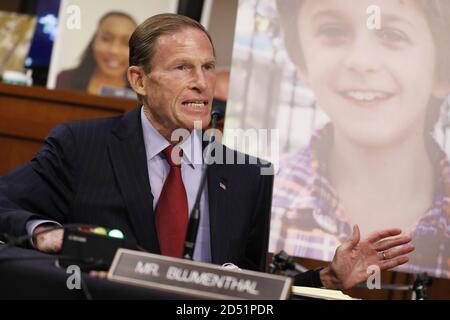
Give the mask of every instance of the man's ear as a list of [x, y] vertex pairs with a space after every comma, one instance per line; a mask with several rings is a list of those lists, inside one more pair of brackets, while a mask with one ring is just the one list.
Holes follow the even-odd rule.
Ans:
[[131, 87], [137, 94], [141, 96], [145, 96], [147, 95], [146, 90], [146, 84], [144, 71], [141, 67], [135, 66], [130, 66], [127, 71], [127, 75], [128, 81]]

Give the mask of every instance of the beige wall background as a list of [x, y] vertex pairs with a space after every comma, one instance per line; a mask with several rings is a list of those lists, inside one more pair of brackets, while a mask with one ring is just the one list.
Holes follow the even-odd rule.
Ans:
[[208, 29], [214, 42], [217, 57], [217, 65], [218, 69], [230, 69], [231, 67], [236, 19], [238, 4], [238, 0], [206, 0], [204, 4], [204, 9], [201, 23]]

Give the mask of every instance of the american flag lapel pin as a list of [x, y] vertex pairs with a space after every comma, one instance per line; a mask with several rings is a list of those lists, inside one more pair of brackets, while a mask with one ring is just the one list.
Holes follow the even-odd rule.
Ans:
[[227, 189], [226, 185], [222, 182], [220, 182], [219, 185], [219, 187], [225, 191], [227, 190]]

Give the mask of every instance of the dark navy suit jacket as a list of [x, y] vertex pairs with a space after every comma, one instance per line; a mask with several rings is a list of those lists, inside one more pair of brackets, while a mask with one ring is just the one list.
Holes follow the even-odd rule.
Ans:
[[[50, 219], [63, 223], [83, 223], [121, 229], [129, 240], [154, 253], [160, 252], [155, 226], [151, 188], [149, 183], [146, 157], [139, 108], [125, 115], [112, 118], [73, 122], [57, 126], [47, 138], [43, 147], [30, 162], [0, 178], [0, 231], [15, 236], [26, 234], [26, 222], [33, 219]], [[212, 263], [219, 264], [230, 262], [247, 269], [264, 270], [268, 243], [273, 176], [260, 175], [261, 164], [249, 164], [247, 156], [247, 164], [214, 164], [209, 167], [207, 177], [209, 201]], [[221, 145], [224, 154], [237, 158], [237, 153]], [[186, 188], [196, 188], [199, 186], [186, 186]]]

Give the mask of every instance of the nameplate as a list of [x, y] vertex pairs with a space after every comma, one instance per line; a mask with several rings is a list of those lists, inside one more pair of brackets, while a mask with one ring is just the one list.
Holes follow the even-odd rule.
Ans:
[[140, 286], [197, 298], [208, 299], [237, 299], [284, 300], [289, 297], [291, 289], [292, 279], [287, 277], [246, 270], [231, 270], [215, 265], [153, 254], [123, 249], [118, 249], [108, 274], [108, 279], [113, 281]]

